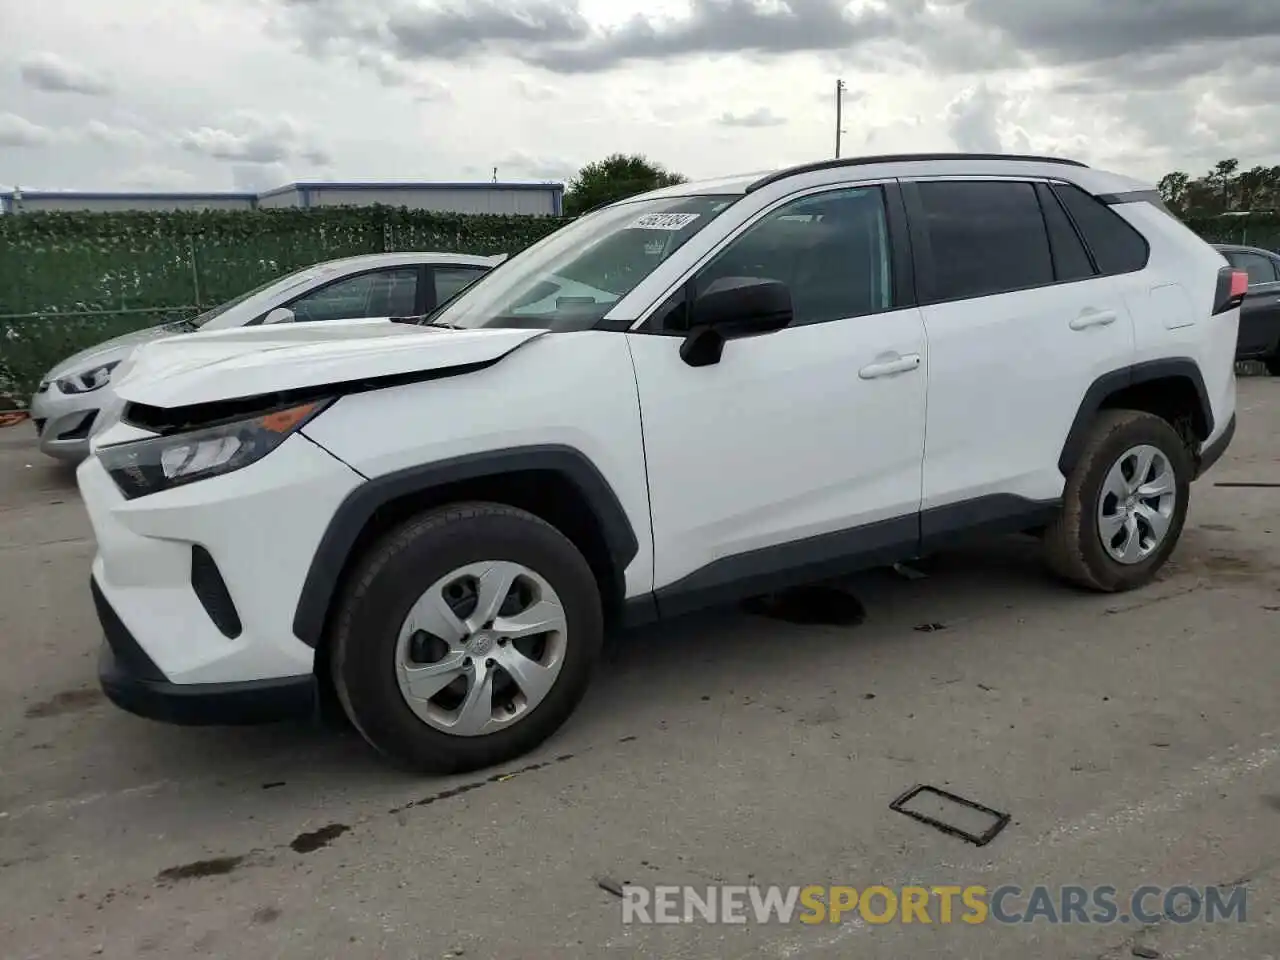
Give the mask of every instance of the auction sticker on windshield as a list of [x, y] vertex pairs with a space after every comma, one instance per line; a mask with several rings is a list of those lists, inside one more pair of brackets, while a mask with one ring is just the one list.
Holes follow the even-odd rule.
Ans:
[[648, 213], [637, 218], [629, 225], [629, 229], [642, 229], [676, 231], [680, 230], [699, 218], [701, 214], [693, 213]]

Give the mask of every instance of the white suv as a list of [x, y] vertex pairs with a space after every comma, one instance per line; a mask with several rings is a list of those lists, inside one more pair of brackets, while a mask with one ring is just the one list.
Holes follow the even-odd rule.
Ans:
[[508, 760], [542, 742], [566, 720], [583, 694], [605, 630], [919, 556], [974, 531], [1037, 531], [1054, 571], [1096, 590], [1121, 591], [1149, 582], [1178, 542], [1192, 482], [1225, 450], [1235, 427], [1234, 349], [1245, 276], [1167, 212], [1150, 187], [1070, 161], [1015, 156], [921, 155], [851, 159], [663, 189], [589, 213], [496, 268], [423, 324], [362, 320], [201, 333], [147, 344], [117, 388], [129, 405], [77, 474], [99, 544], [91, 584], [106, 637], [100, 682], [121, 708], [176, 723], [240, 723], [284, 718], [336, 701], [374, 747], [419, 771], [459, 771]]

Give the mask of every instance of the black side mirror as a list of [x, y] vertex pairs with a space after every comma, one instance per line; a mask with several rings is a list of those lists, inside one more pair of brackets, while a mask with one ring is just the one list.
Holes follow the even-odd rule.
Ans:
[[725, 341], [729, 339], [759, 335], [783, 329], [793, 321], [793, 310], [790, 292], [786, 284], [775, 280], [752, 277], [724, 277], [716, 280], [690, 304], [689, 333], [681, 347], [680, 357], [692, 367], [719, 363]]

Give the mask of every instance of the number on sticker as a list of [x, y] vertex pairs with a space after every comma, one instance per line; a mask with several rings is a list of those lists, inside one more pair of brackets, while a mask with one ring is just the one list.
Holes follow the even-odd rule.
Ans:
[[631, 229], [642, 229], [678, 231], [699, 218], [700, 214], [692, 213], [651, 213], [640, 216], [629, 225]]

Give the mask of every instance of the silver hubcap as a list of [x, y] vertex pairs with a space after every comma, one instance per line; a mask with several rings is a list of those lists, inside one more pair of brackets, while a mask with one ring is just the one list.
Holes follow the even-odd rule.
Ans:
[[1173, 469], [1167, 457], [1156, 446], [1142, 445], [1130, 449], [1119, 458], [1108, 473], [1102, 487], [1098, 507], [1098, 531], [1104, 547], [1111, 558], [1125, 565], [1138, 563], [1148, 558], [1163, 542], [1170, 526], [1176, 504], [1177, 488]]
[[493, 733], [518, 721], [542, 701], [554, 685], [563, 664], [567, 633], [566, 616], [557, 594], [545, 579], [521, 564], [507, 561], [482, 561], [456, 569], [431, 585], [412, 607], [400, 630], [396, 651], [396, 667], [400, 690], [407, 704], [421, 720], [436, 729], [458, 736], [475, 736]]

